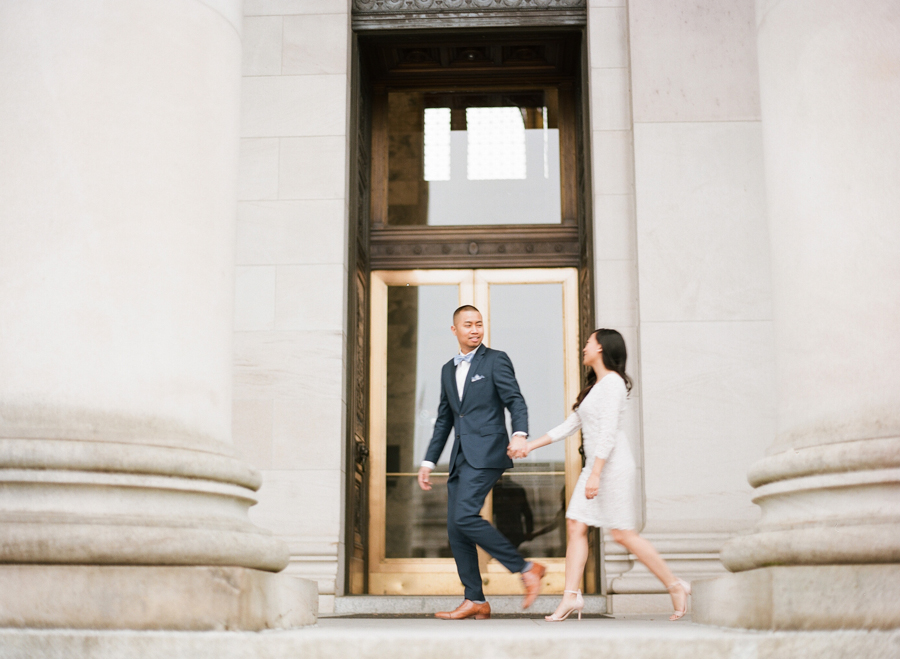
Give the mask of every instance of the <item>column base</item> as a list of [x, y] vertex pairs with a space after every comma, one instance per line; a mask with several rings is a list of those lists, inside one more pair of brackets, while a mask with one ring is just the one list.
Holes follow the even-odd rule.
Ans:
[[693, 621], [704, 624], [751, 629], [790, 630], [887, 629], [900, 628], [900, 564], [866, 564], [860, 565], [786, 566], [760, 568], [712, 579], [693, 582]]
[[314, 624], [317, 619], [317, 585], [308, 580], [241, 567], [175, 566], [0, 565], [0, 627], [37, 628], [164, 630], [241, 630], [286, 629]]

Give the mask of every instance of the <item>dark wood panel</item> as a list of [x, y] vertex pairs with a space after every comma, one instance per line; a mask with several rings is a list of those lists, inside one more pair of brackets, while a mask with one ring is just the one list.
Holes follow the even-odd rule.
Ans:
[[352, 77], [351, 122], [355, 129], [351, 135], [350, 154], [350, 216], [348, 260], [351, 271], [348, 283], [347, 334], [347, 419], [346, 500], [344, 593], [362, 594], [368, 591], [368, 499], [368, 370], [369, 348], [368, 333], [369, 277], [368, 254], [369, 250], [370, 198], [372, 93], [361, 73], [355, 39], [351, 50], [354, 62]]
[[370, 236], [370, 261], [372, 269], [449, 268], [578, 267], [581, 262], [578, 227], [564, 226], [530, 226], [519, 225], [506, 227], [491, 226], [477, 227], [416, 227], [373, 230]]
[[563, 223], [569, 225], [575, 225], [578, 221], [578, 196], [577, 192], [578, 180], [577, 171], [578, 167], [577, 128], [575, 117], [575, 105], [573, 84], [564, 83], [559, 88], [560, 163], [561, 187], [561, 215]]
[[449, 32], [429, 32], [361, 37], [367, 64], [374, 82], [394, 89], [427, 87], [434, 88], [501, 84], [519, 87], [526, 85], [537, 87], [575, 78], [579, 63], [580, 31], [541, 31], [519, 29], [515, 31], [492, 31], [462, 34]]
[[374, 228], [382, 227], [387, 224], [389, 175], [388, 177], [389, 157], [388, 130], [388, 98], [385, 89], [379, 86], [374, 89], [371, 107], [371, 147], [370, 208], [371, 223]]

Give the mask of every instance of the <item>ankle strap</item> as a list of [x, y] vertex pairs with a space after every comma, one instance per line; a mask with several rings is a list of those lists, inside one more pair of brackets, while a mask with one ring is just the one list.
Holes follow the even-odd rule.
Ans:
[[580, 589], [578, 590], [564, 590], [564, 593], [568, 593], [579, 594], [580, 596], [581, 592]]

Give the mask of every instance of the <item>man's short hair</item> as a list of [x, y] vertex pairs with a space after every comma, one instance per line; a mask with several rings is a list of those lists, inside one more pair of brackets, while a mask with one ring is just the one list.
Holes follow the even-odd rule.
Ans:
[[468, 311], [472, 311], [476, 312], [480, 314], [480, 311], [476, 307], [472, 305], [467, 304], [459, 307], [454, 311], [453, 316], [453, 324], [455, 327], [458, 316], [463, 312]]

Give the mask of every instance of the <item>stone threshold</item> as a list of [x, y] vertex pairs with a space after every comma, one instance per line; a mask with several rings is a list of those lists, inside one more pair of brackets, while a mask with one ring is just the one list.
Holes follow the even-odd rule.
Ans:
[[[361, 616], [365, 617], [394, 616], [430, 617], [437, 611], [453, 610], [463, 601], [461, 596], [410, 596], [361, 595], [335, 597], [333, 614], [320, 614], [321, 617]], [[560, 600], [561, 595], [543, 595], [538, 597], [534, 604], [525, 611], [520, 607], [524, 596], [518, 595], [488, 596], [493, 616], [504, 616], [541, 617], [554, 612]], [[601, 595], [586, 595], [584, 613], [592, 615], [606, 614], [608, 610], [606, 597]]]

